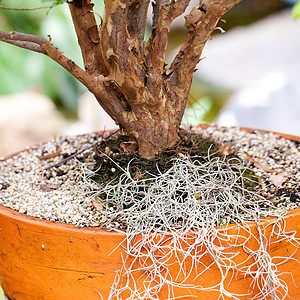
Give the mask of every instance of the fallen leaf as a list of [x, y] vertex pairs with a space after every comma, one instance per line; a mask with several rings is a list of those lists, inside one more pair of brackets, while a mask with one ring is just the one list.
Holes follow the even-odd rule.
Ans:
[[93, 206], [96, 210], [101, 211], [103, 210], [103, 206], [98, 200], [94, 199], [93, 198], [92, 203]]
[[277, 187], [279, 187], [288, 179], [285, 176], [285, 172], [280, 172], [282, 173], [279, 173], [275, 175], [270, 175], [269, 178], [272, 183]]
[[244, 151], [245, 154], [247, 159], [250, 161], [254, 160], [253, 159], [253, 158], [248, 152]]
[[104, 151], [106, 155], [109, 155], [110, 153], [110, 149], [107, 145], [107, 148], [106, 146]]
[[247, 159], [251, 162], [252, 162], [255, 167], [259, 169], [263, 170], [267, 172], [274, 173], [281, 173], [281, 171], [278, 171], [265, 166], [255, 161], [253, 157], [248, 153], [245, 150], [244, 152], [245, 154]]
[[236, 149], [235, 148], [233, 144], [230, 143], [220, 146], [219, 151], [221, 154], [226, 156], [232, 154], [234, 154]]
[[46, 184], [41, 184], [40, 187], [41, 190], [44, 191], [50, 191], [56, 189], [60, 187], [60, 184], [50, 184], [44, 183]]
[[267, 172], [274, 173], [278, 173], [276, 174], [280, 173], [280, 172], [273, 169], [267, 167], [256, 162], [254, 162], [254, 166], [257, 168], [258, 168]]
[[57, 157], [59, 154], [60, 156], [61, 151], [60, 150], [54, 153], [46, 154], [47, 155], [38, 156], [38, 159], [41, 160], [46, 160]]

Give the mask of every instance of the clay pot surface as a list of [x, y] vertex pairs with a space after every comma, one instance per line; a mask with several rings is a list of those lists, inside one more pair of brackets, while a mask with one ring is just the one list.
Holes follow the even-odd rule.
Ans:
[[[0, 205], [0, 283], [5, 293], [12, 299], [61, 299], [86, 299], [108, 299], [115, 276], [116, 271], [120, 270], [123, 264], [121, 254], [126, 255], [120, 245], [125, 242], [125, 233], [110, 232], [105, 229], [97, 228], [78, 228], [72, 225], [65, 224], [43, 220], [25, 215]], [[277, 256], [287, 257], [293, 254], [294, 259], [300, 260], [300, 253], [295, 246], [285, 241], [277, 241], [274, 235], [273, 219], [269, 218], [262, 222], [267, 237], [273, 236], [269, 252], [272, 257]], [[295, 286], [300, 282], [300, 264], [294, 260], [289, 260], [278, 266], [278, 272], [283, 274], [279, 278], [288, 282], [289, 294], [293, 299], [300, 299], [300, 287]], [[211, 286], [220, 280], [217, 267], [214, 263], [210, 269], [193, 281], [196, 274], [192, 273], [187, 279], [182, 275], [177, 278], [179, 282], [185, 279], [187, 283]], [[252, 278], [238, 275], [228, 274], [225, 284], [229, 286], [229, 291], [239, 293], [248, 293]], [[286, 232], [295, 231], [296, 237], [300, 238], [300, 207], [287, 213], [285, 219]], [[214, 291], [202, 291], [190, 289], [191, 294], [196, 295], [198, 299], [218, 299], [219, 293]], [[241, 253], [235, 259], [242, 262], [245, 258], [245, 252], [238, 244], [235, 249]], [[230, 237], [237, 234], [238, 227], [232, 224], [226, 232]], [[163, 288], [158, 295], [159, 299], [168, 299], [168, 290]], [[187, 295], [187, 289], [174, 288], [176, 296]], [[213, 262], [209, 255], [204, 255], [203, 261], [207, 266]], [[252, 233], [257, 237], [257, 230], [255, 224], [248, 223]], [[257, 242], [253, 237], [249, 242], [249, 247], [255, 249]], [[254, 286], [252, 295], [239, 299], [250, 299], [258, 292], [258, 288]], [[178, 264], [172, 264], [171, 269], [178, 274], [179, 270]], [[293, 140], [300, 141], [299, 137], [280, 135]], [[246, 232], [240, 232], [241, 238], [250, 234]], [[144, 276], [142, 272], [137, 272], [136, 276]], [[173, 254], [170, 258], [170, 263], [175, 259]], [[225, 229], [219, 228], [220, 235]], [[185, 268], [189, 268], [188, 261]], [[182, 299], [190, 299], [186, 297]]]

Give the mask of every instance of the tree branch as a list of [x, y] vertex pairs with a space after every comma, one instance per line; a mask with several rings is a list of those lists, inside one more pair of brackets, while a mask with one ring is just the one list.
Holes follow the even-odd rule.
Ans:
[[46, 54], [46, 51], [40, 46], [29, 42], [21, 41], [12, 40], [8, 39], [0, 38], [0, 41], [2, 41], [19, 47], [22, 48], [33, 51], [44, 54]]
[[172, 0], [170, 4], [169, 1], [161, 0], [155, 4], [154, 9], [155, 9], [153, 23], [152, 34], [147, 45], [148, 50], [147, 65], [149, 69], [148, 74], [148, 85], [151, 93], [157, 97], [160, 93], [162, 88], [162, 76], [165, 71], [165, 58], [170, 31], [171, 23], [186, 10], [190, 0]]
[[126, 104], [122, 102], [122, 96], [114, 89], [110, 80], [102, 75], [92, 75], [83, 70], [71, 60], [66, 57], [56, 48], [52, 44], [48, 42], [49, 43], [41, 45], [46, 51], [48, 56], [58, 63], [81, 82], [95, 95], [98, 102], [106, 111], [116, 122], [116, 123], [121, 125], [125, 125], [128, 120], [130, 114], [127, 110]]
[[172, 64], [170, 69], [177, 67], [178, 71], [183, 70], [189, 71], [193, 71], [199, 61], [204, 47], [208, 39], [216, 27], [218, 22], [225, 13], [241, 1], [242, 0], [206, 0], [202, 6], [195, 7], [187, 17], [186, 15], [186, 24], [185, 24], [189, 31], [189, 35], [183, 44]]
[[194, 70], [200, 59], [205, 44], [215, 29], [220, 18], [230, 9], [240, 2], [242, 0], [208, 0], [204, 2], [203, 6], [194, 7], [190, 14], [186, 18], [186, 26], [189, 30], [189, 34], [172, 63], [170, 68], [167, 73], [169, 74], [167, 82], [168, 88], [173, 93], [177, 95], [181, 94], [182, 95], [176, 104], [175, 110], [181, 109], [185, 105], [189, 92], [190, 85], [186, 84], [187, 82], [191, 82]]
[[[84, 62], [87, 73], [91, 75], [88, 80], [84, 80], [84, 85], [95, 95], [98, 102], [104, 109], [120, 126], [125, 127], [134, 122], [134, 117], [128, 106], [124, 97], [123, 93], [116, 84], [114, 71], [111, 70], [110, 65], [105, 56], [107, 55], [106, 50], [107, 40], [101, 38], [95, 18], [93, 10], [94, 4], [89, 0], [74, 0], [72, 1], [68, 1], [70, 11]], [[64, 65], [68, 64], [68, 61], [64, 61]], [[104, 22], [102, 20], [102, 27], [104, 26]], [[122, 46], [121, 42], [118, 46]], [[123, 22], [123, 28], [125, 25]]]
[[38, 36], [16, 32], [6, 32], [0, 31], [0, 40], [26, 49], [35, 51], [44, 54], [48, 56], [59, 64], [81, 82], [90, 89], [93, 88], [93, 81], [91, 75], [90, 75], [82, 69], [70, 59], [63, 55], [63, 53], [53, 46], [50, 42], [43, 38]]
[[98, 27], [94, 16], [93, 9], [94, 4], [90, 2], [90, 0], [85, 1], [81, 1], [81, 6], [75, 3], [78, 2], [69, 2], [69, 7], [78, 40], [82, 55], [86, 71], [90, 74], [101, 74], [105, 76], [109, 74], [101, 51], [100, 39]]
[[13, 40], [24, 41], [34, 43], [40, 45], [48, 42], [47, 40], [41, 37], [34, 35], [16, 32], [14, 31], [8, 32], [0, 31], [0, 38], [5, 39]]
[[16, 32], [6, 32], [0, 31], [0, 40], [14, 45], [41, 53], [46, 55], [59, 64], [82, 83], [95, 95], [98, 101], [112, 118], [119, 124], [125, 128], [126, 122], [133, 122], [134, 118], [122, 100], [122, 95], [118, 94], [118, 91], [107, 81], [111, 80], [101, 75], [92, 75], [83, 70], [76, 64], [72, 60], [68, 58], [51, 43], [45, 39], [38, 36]]
[[[144, 58], [140, 38], [136, 31], [133, 30], [131, 20], [128, 25], [129, 16], [132, 12], [129, 13], [129, 9], [132, 2], [128, 1], [127, 3], [121, 1], [105, 0], [105, 12], [102, 26], [100, 31], [101, 45], [103, 55], [108, 67], [110, 75], [108, 77], [116, 83], [124, 95], [129, 105], [133, 109], [143, 99], [141, 89], [145, 88], [145, 69]], [[141, 10], [139, 14], [141, 17], [146, 6], [141, 5], [136, 9]], [[144, 26], [144, 20], [141, 20], [139, 26]], [[130, 24], [131, 35], [128, 30], [128, 26]]]
[[49, 6], [45, 6], [30, 8], [21, 8], [11, 7], [7, 7], [0, 5], [0, 9], [9, 10], [25, 11], [30, 11], [44, 9], [49, 9], [54, 7], [54, 5]]
[[167, 0], [158, 0], [155, 2], [153, 2], [153, 17], [152, 30], [151, 35], [147, 44], [149, 51], [148, 55], [150, 59], [154, 56], [153, 53], [153, 48], [158, 48], [156, 47], [161, 44], [159, 43], [160, 39], [156, 39], [156, 36], [160, 33], [163, 28], [167, 28], [169, 30], [172, 22], [176, 18], [182, 14], [186, 9], [190, 1], [191, 0], [172, 0], [170, 4]]
[[89, 88], [88, 86], [91, 79], [88, 73], [83, 70], [71, 60], [65, 56], [47, 40], [41, 37], [29, 34], [22, 33], [11, 31], [13, 32], [6, 32], [0, 31], [0, 40], [23, 48], [45, 54], [55, 61], [63, 67], [75, 77], [85, 85]]
[[88, 88], [90, 89], [91, 86], [92, 76], [79, 67], [74, 61], [70, 59], [63, 55], [63, 53], [51, 43], [49, 42], [41, 45], [41, 47], [46, 51], [46, 55], [59, 64], [76, 78]]
[[146, 25], [147, 13], [150, 1], [151, 0], [132, 0], [128, 8], [127, 17], [127, 29], [130, 36], [132, 38], [138, 39], [140, 42], [140, 52], [143, 53], [143, 47], [145, 31]]

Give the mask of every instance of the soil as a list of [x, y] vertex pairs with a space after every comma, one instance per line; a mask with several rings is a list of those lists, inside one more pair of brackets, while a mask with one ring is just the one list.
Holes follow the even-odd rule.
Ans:
[[[132, 178], [139, 179], [145, 179], [165, 172], [172, 166], [172, 158], [181, 157], [187, 157], [192, 161], [204, 162], [208, 160], [208, 153], [210, 153], [210, 157], [221, 157], [228, 161], [234, 158], [239, 159], [237, 155], [235, 155], [236, 149], [233, 147], [224, 152], [223, 147], [212, 140], [208, 138], [204, 138], [194, 133], [181, 129], [180, 134], [181, 140], [177, 143], [173, 149], [167, 149], [162, 153], [153, 159], [149, 160], [144, 159], [139, 156], [136, 151], [130, 151], [134, 145], [126, 134], [117, 134], [108, 139], [102, 140], [99, 144], [94, 147], [94, 151], [84, 158], [94, 165], [93, 171], [97, 172], [94, 179], [99, 183], [117, 182], [124, 169], [126, 169], [130, 166], [129, 170]], [[258, 186], [259, 181], [253, 171], [247, 170], [244, 177], [249, 179], [246, 184], [247, 188], [254, 189]]]

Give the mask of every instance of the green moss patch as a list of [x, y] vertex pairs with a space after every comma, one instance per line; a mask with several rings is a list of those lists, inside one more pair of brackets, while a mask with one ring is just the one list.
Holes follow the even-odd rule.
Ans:
[[[116, 135], [107, 140], [103, 140], [100, 144], [96, 146], [93, 159], [95, 160], [94, 168], [95, 176], [92, 178], [100, 184], [113, 183], [118, 182], [120, 177], [125, 170], [129, 172], [132, 178], [139, 180], [151, 178], [169, 170], [173, 163], [173, 158], [180, 157], [186, 157], [201, 164], [214, 157], [220, 157], [229, 163], [238, 158], [235, 154], [223, 155], [219, 150], [221, 145], [215, 144], [212, 140], [206, 139], [196, 134], [181, 130], [180, 135], [181, 139], [173, 149], [167, 149], [153, 159], [149, 160], [144, 159], [139, 156], [136, 151], [127, 152], [122, 145], [130, 145], [130, 140], [129, 136], [122, 134]], [[259, 180], [251, 169], [245, 168], [243, 179], [243, 184], [250, 190], [255, 190], [258, 186]]]

